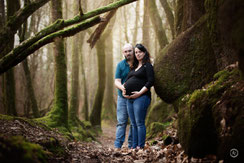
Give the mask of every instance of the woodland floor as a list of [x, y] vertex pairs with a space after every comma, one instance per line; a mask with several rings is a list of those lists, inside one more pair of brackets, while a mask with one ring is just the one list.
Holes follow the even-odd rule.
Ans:
[[[48, 140], [52, 137], [56, 140], [57, 145], [62, 146], [65, 150], [64, 154], [60, 155], [55, 155], [55, 152], [51, 152], [49, 159], [48, 157], [48, 162], [66, 162], [78, 163], [86, 162], [84, 163], [111, 162], [132, 162], [136, 163], [159, 162], [215, 162], [215, 156], [209, 156], [208, 158], [200, 159], [188, 158], [185, 154], [179, 143], [175, 138], [176, 134], [176, 130], [170, 127], [162, 133], [159, 137], [147, 142], [144, 150], [131, 150], [127, 149], [127, 143], [126, 141], [121, 151], [115, 151], [113, 147], [115, 136], [116, 124], [103, 124], [102, 126], [103, 133], [96, 141], [88, 142], [72, 141], [68, 141], [60, 134], [54, 131], [45, 130], [37, 125], [30, 124], [23, 120], [19, 119], [12, 120], [12, 121], [0, 119], [0, 132], [3, 137], [9, 137], [15, 135], [20, 135], [24, 137], [27, 141], [34, 143], [40, 144], [44, 149], [48, 151], [50, 149], [46, 148]], [[169, 135], [167, 142], [162, 140], [162, 134]]]

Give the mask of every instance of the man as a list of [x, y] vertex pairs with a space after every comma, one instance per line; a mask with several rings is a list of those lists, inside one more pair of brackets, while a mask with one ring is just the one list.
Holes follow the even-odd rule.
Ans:
[[[124, 45], [122, 49], [122, 52], [125, 58], [124, 60], [120, 61], [117, 65], [115, 76], [115, 85], [118, 89], [117, 109], [117, 121], [116, 134], [116, 138], [114, 144], [116, 150], [120, 150], [122, 146], [125, 139], [126, 128], [128, 120], [127, 104], [126, 103], [127, 99], [123, 97], [122, 92], [123, 91], [125, 91], [123, 84], [125, 81], [130, 70], [130, 66], [132, 66], [134, 59], [134, 54], [133, 47], [132, 45], [127, 43], [127, 44]], [[130, 129], [128, 139], [128, 148], [131, 148], [132, 146], [132, 140], [131, 127]]]

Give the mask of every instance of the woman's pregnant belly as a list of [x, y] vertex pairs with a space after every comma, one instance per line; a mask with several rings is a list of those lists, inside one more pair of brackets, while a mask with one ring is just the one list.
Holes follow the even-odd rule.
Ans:
[[126, 90], [126, 95], [131, 95], [132, 93], [130, 92], [136, 91], [140, 91], [141, 89], [145, 84], [145, 83], [138, 78], [134, 77], [132, 77], [128, 79], [124, 84], [124, 86]]

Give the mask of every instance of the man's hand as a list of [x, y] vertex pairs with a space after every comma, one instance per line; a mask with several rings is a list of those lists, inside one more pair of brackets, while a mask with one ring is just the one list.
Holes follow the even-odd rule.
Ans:
[[122, 89], [122, 94], [125, 98], [129, 99], [131, 97], [128, 95], [126, 95], [126, 89], [124, 89], [126, 88]]

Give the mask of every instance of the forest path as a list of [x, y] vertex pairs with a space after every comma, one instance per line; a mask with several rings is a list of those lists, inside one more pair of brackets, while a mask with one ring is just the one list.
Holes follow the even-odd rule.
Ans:
[[[106, 121], [102, 123], [102, 133], [97, 139], [101, 144], [103, 147], [113, 149], [114, 147], [114, 143], [116, 135], [116, 122], [110, 122]], [[129, 125], [127, 125], [126, 135], [126, 139], [124, 143], [123, 147], [127, 147], [128, 145], [128, 140], [127, 142], [129, 130]]]

